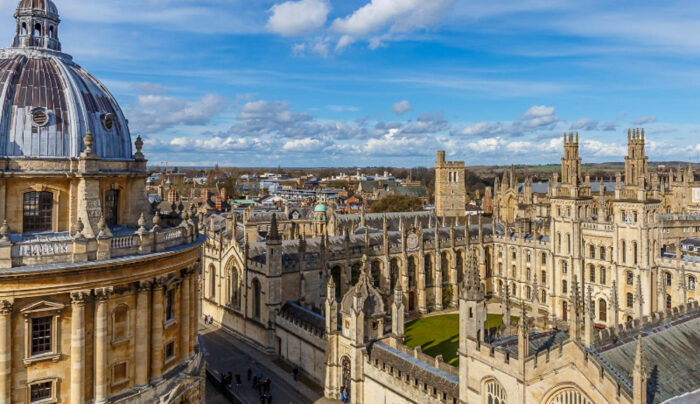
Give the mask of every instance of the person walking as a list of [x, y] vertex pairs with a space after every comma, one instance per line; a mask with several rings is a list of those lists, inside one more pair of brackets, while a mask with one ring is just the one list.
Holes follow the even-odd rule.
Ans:
[[293, 370], [293, 377], [294, 381], [298, 381], [298, 375], [299, 371], [298, 367], [295, 367]]

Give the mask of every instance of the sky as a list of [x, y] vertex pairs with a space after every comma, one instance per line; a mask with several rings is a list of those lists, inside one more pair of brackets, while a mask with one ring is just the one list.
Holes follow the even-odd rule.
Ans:
[[[677, 0], [658, 1], [534, 0], [151, 0], [54, 0], [62, 18], [59, 35], [64, 51], [103, 82], [120, 103], [130, 123], [132, 138], [140, 134], [145, 140], [144, 153], [151, 163], [187, 166], [288, 167], [343, 166], [433, 166], [436, 150], [446, 150], [450, 160], [464, 160], [467, 165], [539, 164], [560, 162], [563, 132], [579, 132], [583, 162], [624, 161], [628, 128], [645, 128], [650, 159], [696, 161], [700, 155], [700, 2]], [[0, 0], [0, 38], [9, 46], [14, 32], [13, 13], [18, 0]]]

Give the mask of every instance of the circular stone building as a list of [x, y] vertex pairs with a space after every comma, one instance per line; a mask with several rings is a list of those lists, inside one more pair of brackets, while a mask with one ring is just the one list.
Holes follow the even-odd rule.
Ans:
[[148, 173], [140, 138], [136, 139], [133, 152], [127, 120], [107, 88], [60, 50], [58, 10], [51, 0], [21, 0], [16, 11], [16, 34], [11, 48], [0, 49], [0, 403], [192, 403], [204, 401], [203, 361], [196, 345], [198, 314], [198, 287], [200, 248], [196, 220], [185, 211], [169, 216], [168, 226], [153, 214], [144, 189]]

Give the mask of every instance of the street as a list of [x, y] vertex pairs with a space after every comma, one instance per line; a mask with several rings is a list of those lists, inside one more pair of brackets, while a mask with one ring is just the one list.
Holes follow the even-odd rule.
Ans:
[[[326, 399], [318, 392], [298, 381], [294, 381], [292, 375], [273, 363], [272, 359], [222, 330], [209, 326], [200, 325], [200, 334], [208, 354], [206, 357], [208, 370], [224, 373], [229, 371], [233, 372], [235, 390], [235, 374], [240, 374], [243, 382], [237, 396], [246, 404], [260, 404], [258, 391], [252, 387], [252, 382], [247, 380], [247, 372], [250, 367], [255, 375], [259, 371], [263, 373], [263, 378], [271, 378], [271, 395], [275, 404], [318, 404], [335, 402]], [[220, 403], [223, 397], [217, 394], [210, 399], [207, 395], [207, 403]], [[210, 385], [207, 392], [214, 390]]]

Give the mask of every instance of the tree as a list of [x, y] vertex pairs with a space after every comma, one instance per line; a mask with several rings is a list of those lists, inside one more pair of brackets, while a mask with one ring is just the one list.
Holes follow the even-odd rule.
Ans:
[[416, 197], [400, 195], [388, 195], [370, 205], [370, 211], [374, 213], [395, 212], [418, 211], [422, 210], [422, 204], [420, 198]]

